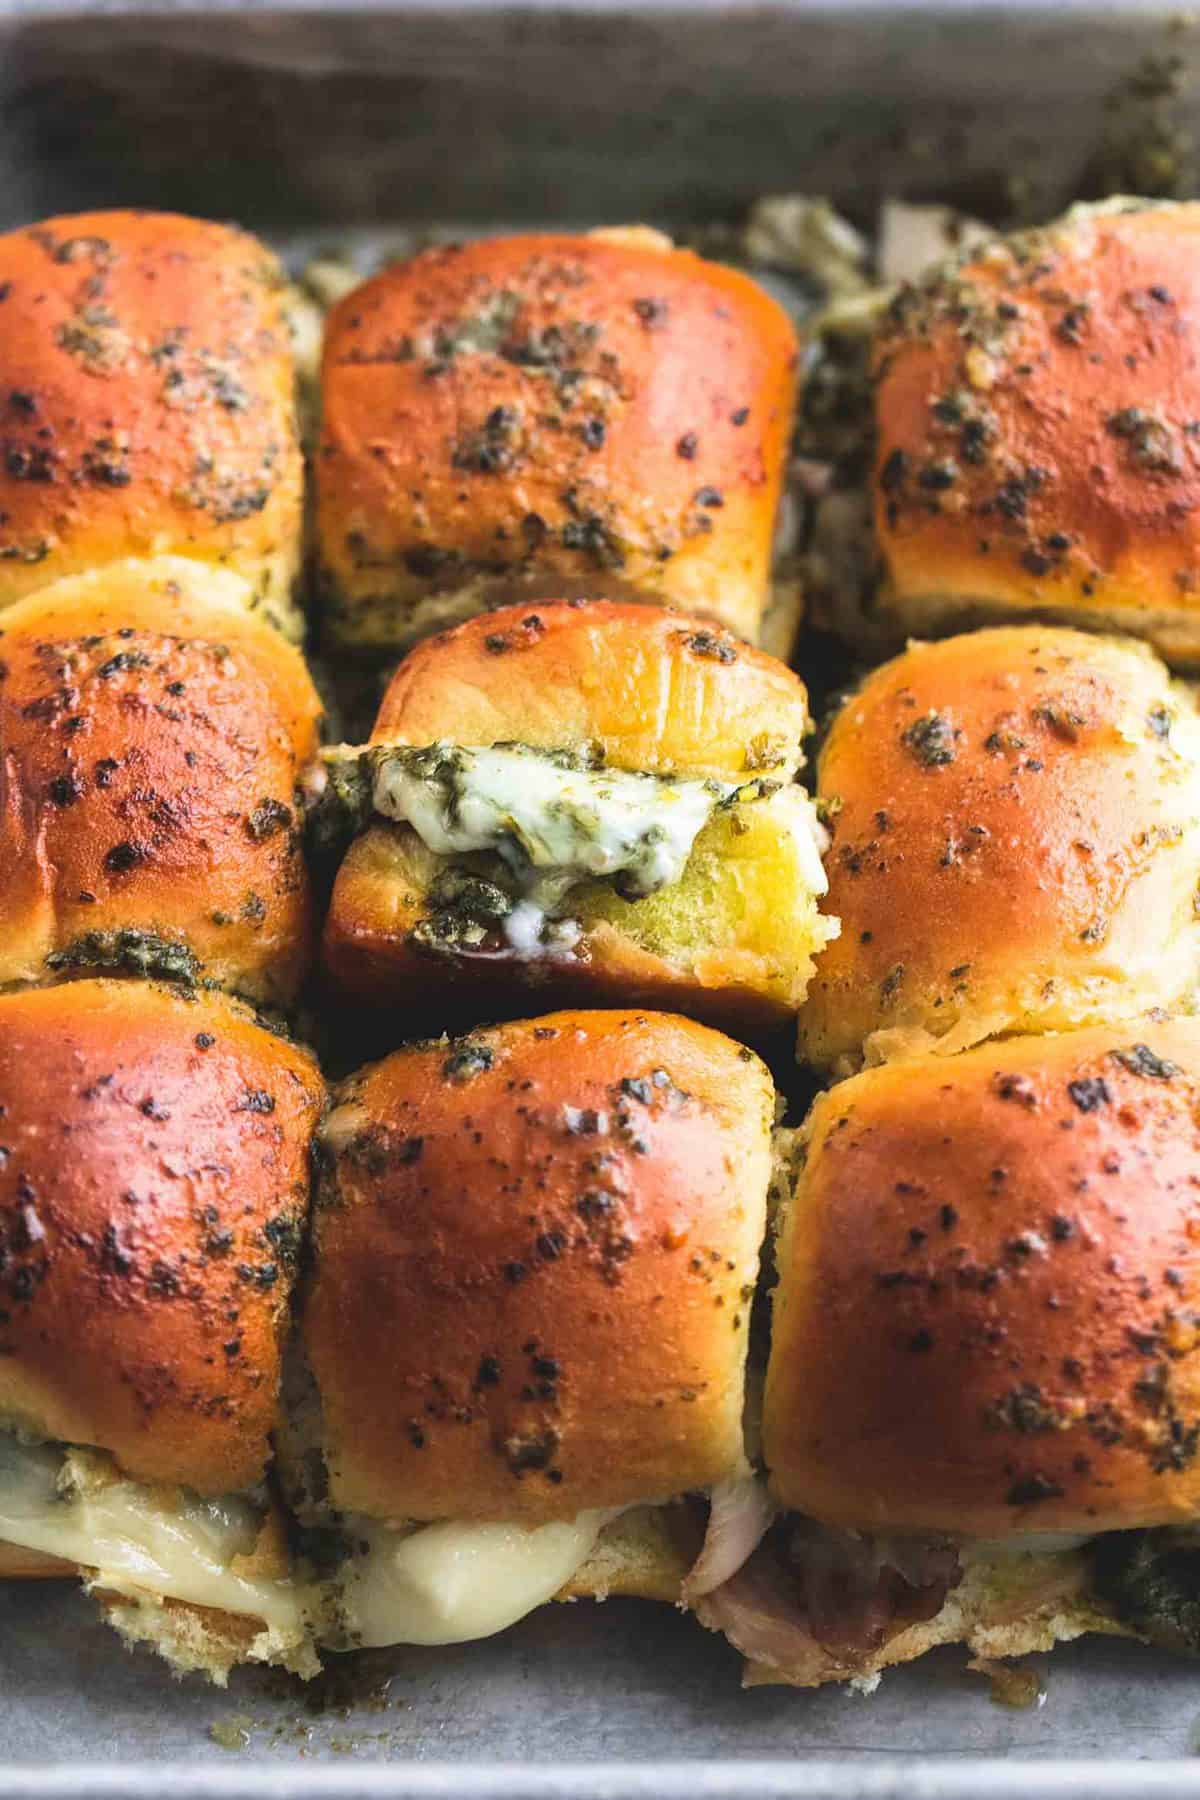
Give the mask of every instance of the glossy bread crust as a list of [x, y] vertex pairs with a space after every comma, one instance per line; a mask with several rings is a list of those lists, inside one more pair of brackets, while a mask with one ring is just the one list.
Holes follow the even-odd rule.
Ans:
[[190, 1001], [151, 982], [91, 981], [0, 995], [0, 1088], [5, 1151], [0, 1172], [0, 1411], [5, 1423], [49, 1438], [105, 1448], [134, 1480], [182, 1484], [211, 1495], [245, 1488], [264, 1476], [275, 1417], [282, 1339], [307, 1204], [309, 1149], [324, 1089], [312, 1058], [260, 1028], [247, 1011], [217, 996]]
[[298, 636], [301, 622], [291, 596], [300, 558], [302, 470], [294, 417], [294, 376], [279, 264], [258, 240], [224, 225], [168, 214], [116, 210], [57, 218], [0, 237], [0, 607], [61, 577], [124, 558], [170, 552], [229, 567], [247, 578], [247, 602]]
[[1027, 612], [1146, 635], [1174, 662], [1200, 662], [1200, 438], [1196, 437], [1200, 367], [1200, 205], [1147, 205], [1140, 210], [1078, 209], [1062, 222], [998, 243], [963, 266], [899, 292], [878, 335], [874, 502], [877, 537], [885, 568], [883, 607], [907, 630], [930, 631]]
[[303, 1306], [303, 1339], [320, 1394], [332, 1503], [381, 1519], [547, 1519], [672, 1497], [736, 1473], [742, 1464], [742, 1401], [749, 1311], [764, 1226], [774, 1091], [764, 1065], [724, 1037], [675, 1017], [600, 1012], [555, 1014], [397, 1053], [344, 1083], [322, 1133], [328, 1166], [316, 1217], [314, 1275]]
[[299, 771], [315, 751], [320, 704], [299, 652], [241, 606], [241, 580], [176, 557], [152, 562], [120, 564], [63, 581], [13, 606], [0, 619], [0, 744], [0, 854], [7, 874], [0, 898], [0, 982], [42, 980], [103, 966], [211, 980], [261, 1000], [284, 1004], [293, 999], [310, 958], [312, 921], [295, 794]]
[[610, 766], [646, 772], [741, 778], [764, 772], [781, 779], [792, 775], [802, 763], [802, 742], [810, 727], [805, 686], [785, 664], [739, 641], [733, 633], [672, 611], [601, 600], [571, 602], [559, 598], [532, 607], [514, 606], [465, 623], [420, 644], [402, 661], [382, 700], [371, 743], [422, 746], [442, 740], [474, 747], [515, 741], [538, 748], [579, 750], [596, 745]]
[[1183, 1020], [1003, 1041], [954, 1057], [866, 1071], [819, 1098], [806, 1126], [807, 1158], [779, 1243], [763, 1447], [774, 1490], [784, 1505], [852, 1530], [939, 1532], [991, 1540], [1017, 1533], [1088, 1532], [1192, 1522], [1200, 1499], [1200, 1346], [1195, 1317], [1200, 1284], [1200, 1022]]
[[1200, 862], [1200, 722], [1192, 695], [1141, 645], [1048, 627], [1005, 627], [918, 646], [870, 674], [837, 714], [819, 759], [818, 786], [831, 830], [826, 908], [842, 920], [842, 935], [823, 952], [801, 1016], [800, 1053], [804, 1060], [841, 1068], [936, 1048], [951, 1052], [1001, 1031], [1054, 1030], [1180, 1004], [1194, 990], [1200, 959], [1196, 877]]
[[488, 604], [567, 592], [636, 593], [723, 621], [753, 638], [767, 597], [771, 544], [791, 425], [798, 346], [784, 311], [747, 276], [672, 247], [656, 233], [631, 233], [514, 237], [427, 250], [358, 287], [335, 308], [328, 324], [323, 365], [323, 429], [317, 466], [319, 554], [328, 591], [330, 628], [345, 642], [397, 644]]

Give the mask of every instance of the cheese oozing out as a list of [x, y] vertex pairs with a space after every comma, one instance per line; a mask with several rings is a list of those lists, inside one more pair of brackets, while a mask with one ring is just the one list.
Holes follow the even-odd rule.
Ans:
[[347, 1646], [380, 1647], [397, 1644], [443, 1645], [495, 1635], [553, 1598], [587, 1558], [610, 1514], [595, 1510], [568, 1521], [529, 1528], [509, 1523], [444, 1522], [402, 1531], [360, 1517], [346, 1519], [346, 1531], [358, 1548], [339, 1569], [335, 1602], [340, 1631]]
[[817, 824], [810, 800], [798, 790], [759, 779], [746, 783], [590, 766], [585, 759], [516, 744], [477, 748], [438, 744], [422, 749], [392, 748], [373, 752], [373, 809], [382, 816], [408, 824], [434, 854], [450, 858], [488, 851], [501, 859], [517, 887], [517, 900], [501, 927], [511, 947], [525, 955], [548, 951], [569, 954], [580, 933], [574, 921], [554, 917], [566, 908], [571, 887], [590, 880], [608, 880], [629, 901], [644, 897], [680, 880], [699, 834], [719, 808], [733, 801], [779, 805], [780, 828], [798, 833], [809, 849], [804, 868], [814, 894], [826, 891]]
[[289, 1636], [305, 1629], [306, 1594], [297, 1582], [238, 1574], [234, 1563], [253, 1550], [263, 1521], [257, 1507], [240, 1495], [207, 1500], [183, 1490], [151, 1488], [117, 1474], [109, 1457], [97, 1452], [46, 1444], [25, 1444], [12, 1435], [0, 1434], [0, 1539], [79, 1566], [90, 1585], [135, 1598], [167, 1598], [252, 1617]]

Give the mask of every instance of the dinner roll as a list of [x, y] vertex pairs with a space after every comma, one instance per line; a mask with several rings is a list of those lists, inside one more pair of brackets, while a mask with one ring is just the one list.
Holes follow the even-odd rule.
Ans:
[[240, 1661], [270, 1661], [308, 1675], [317, 1669], [303, 1592], [295, 1581], [281, 1518], [263, 1487], [277, 1418], [283, 1340], [307, 1212], [309, 1149], [324, 1090], [311, 1057], [258, 1027], [249, 1011], [220, 996], [188, 997], [154, 983], [90, 980], [0, 995], [0, 1287], [0, 1573], [27, 1577], [77, 1571], [127, 1641], [151, 1643], [179, 1670], [200, 1670], [221, 1684]]
[[829, 1525], [871, 1532], [939, 1532], [961, 1540], [1098, 1532], [1194, 1522], [1200, 1499], [1200, 1370], [1195, 1197], [1200, 1185], [1200, 1022], [1178, 1019], [992, 1043], [951, 1059], [931, 1058], [865, 1072], [818, 1098], [806, 1128], [806, 1160], [782, 1227], [764, 1416], [764, 1454], [778, 1501]]
[[265, 1473], [276, 1406], [281, 1337], [306, 1209], [308, 1145], [319, 1107], [320, 1079], [309, 1056], [254, 1024], [252, 1015], [218, 995], [188, 999], [154, 983], [96, 980], [0, 995], [0, 1098], [4, 1138], [0, 1169], [4, 1220], [0, 1280], [6, 1293], [0, 1323], [0, 1415], [11, 1430], [108, 1451], [132, 1480], [181, 1484], [209, 1496], [249, 1487]]
[[227, 986], [263, 1002], [289, 1003], [307, 967], [312, 922], [295, 791], [299, 770], [315, 752], [320, 704], [299, 653], [242, 604], [244, 585], [237, 576], [180, 557], [123, 563], [65, 579], [13, 605], [0, 619], [0, 741], [0, 852], [7, 875], [0, 899], [0, 982], [35, 981], [105, 968]]
[[0, 607], [61, 577], [127, 558], [173, 553], [236, 570], [247, 582], [243, 601], [298, 637], [303, 621], [291, 593], [299, 568], [302, 470], [294, 419], [294, 375], [281, 294], [285, 280], [275, 258], [255, 239], [226, 226], [169, 214], [117, 210], [58, 218], [0, 237]]
[[395, 646], [491, 605], [580, 592], [638, 596], [679, 605], [754, 637], [767, 599], [771, 544], [791, 426], [798, 348], [787, 314], [747, 276], [676, 249], [656, 232], [500, 238], [427, 250], [353, 290], [331, 312], [323, 360], [323, 428], [317, 463], [319, 546], [330, 633], [344, 645]]
[[384, 1521], [512, 1521], [535, 1525], [672, 1498], [743, 1471], [742, 1405], [749, 1313], [765, 1219], [774, 1095], [769, 1073], [752, 1054], [712, 1031], [664, 1014], [560, 1013], [400, 1051], [344, 1082], [322, 1130], [326, 1166], [315, 1225], [313, 1274], [303, 1310], [303, 1341], [320, 1400], [321, 1443], [333, 1506]]
[[1200, 662], [1200, 349], [1200, 206], [1133, 202], [1076, 209], [1059, 223], [998, 242], [915, 286], [902, 286], [884, 318], [876, 343], [874, 512], [884, 574], [881, 605], [901, 627], [924, 632], [1034, 612], [1072, 623], [1143, 634], [1173, 663]]
[[808, 721], [805, 687], [787, 668], [721, 630], [674, 613], [627, 603], [560, 601], [481, 616], [420, 645], [400, 667], [384, 699], [368, 751], [359, 761], [361, 826], [338, 873], [324, 936], [324, 962], [333, 991], [375, 1006], [449, 1009], [442, 1017], [527, 1010], [531, 995], [560, 1002], [653, 1001], [753, 1032], [793, 1017], [821, 945], [835, 926], [816, 910], [824, 882], [815, 814], [795, 778]]
[[1175, 1006], [1191, 997], [1200, 967], [1200, 725], [1193, 696], [1143, 646], [1052, 627], [1004, 627], [913, 647], [869, 676], [837, 713], [819, 760], [818, 791], [831, 834], [828, 907], [842, 920], [842, 935], [822, 955], [800, 1020], [800, 1057], [837, 1070], [931, 1049], [953, 1051], [999, 1032], [1053, 1030]]

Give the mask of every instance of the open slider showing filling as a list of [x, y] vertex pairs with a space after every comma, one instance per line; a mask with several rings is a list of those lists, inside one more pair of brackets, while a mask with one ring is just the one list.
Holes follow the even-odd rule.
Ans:
[[768, 1072], [753, 1054], [711, 1030], [665, 1014], [559, 1013], [397, 1052], [342, 1084], [322, 1131], [325, 1169], [316, 1210], [312, 1277], [302, 1302], [302, 1342], [311, 1387], [293, 1407], [284, 1460], [297, 1510], [329, 1553], [323, 1633], [333, 1646], [452, 1642], [494, 1633], [557, 1594], [631, 1593], [677, 1601], [689, 1558], [673, 1544], [665, 1504], [748, 1479], [742, 1425], [747, 1341], [769, 1181], [774, 1093]]
[[783, 664], [683, 615], [613, 602], [560, 602], [478, 618], [419, 646], [401, 666], [384, 699], [368, 752], [331, 755], [321, 813], [335, 833], [360, 826], [338, 875], [325, 931], [324, 962], [332, 989], [378, 1005], [502, 1011], [526, 1008], [530, 998], [656, 1002], [757, 1030], [792, 1015], [804, 996], [816, 953], [837, 929], [816, 907], [825, 886], [816, 813], [796, 779], [808, 717], [804, 686]]
[[77, 1570], [127, 1641], [152, 1643], [178, 1670], [201, 1670], [220, 1682], [242, 1660], [268, 1661], [307, 1675], [316, 1672], [306, 1591], [293, 1577], [281, 1519], [266, 1490], [289, 1297], [306, 1218], [309, 1146], [324, 1090], [311, 1059], [258, 1027], [245, 1010], [219, 997], [192, 998], [146, 982], [82, 981], [0, 996], [0, 1089], [4, 1142], [0, 1175], [0, 1574], [31, 1577]]

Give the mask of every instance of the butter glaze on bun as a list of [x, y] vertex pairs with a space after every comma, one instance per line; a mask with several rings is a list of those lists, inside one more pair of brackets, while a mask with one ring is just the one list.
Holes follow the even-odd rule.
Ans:
[[214, 995], [192, 1000], [147, 982], [82, 981], [0, 995], [0, 1083], [4, 1152], [0, 1170], [2, 1316], [0, 1320], [0, 1414], [8, 1428], [109, 1451], [122, 1471], [139, 1482], [179, 1484], [213, 1496], [245, 1488], [262, 1479], [269, 1459], [289, 1292], [306, 1212], [309, 1146], [323, 1094], [319, 1073], [309, 1056], [261, 1029], [246, 1010]]
[[994, 244], [961, 265], [900, 290], [879, 330], [876, 349], [874, 520], [884, 567], [882, 607], [903, 629], [931, 632], [1029, 613], [1147, 636], [1170, 661], [1195, 666], [1200, 659], [1200, 347], [1200, 205], [1129, 204], [1075, 210], [1059, 223]]
[[607, 765], [644, 772], [737, 778], [764, 771], [791, 777], [803, 763], [802, 744], [810, 726], [805, 685], [785, 664], [684, 613], [596, 599], [587, 602], [558, 599], [476, 618], [419, 644], [401, 663], [382, 700], [371, 743], [421, 746], [443, 740], [472, 745], [519, 742], [546, 749], [598, 747]]
[[302, 467], [294, 417], [295, 377], [282, 298], [285, 279], [276, 259], [255, 238], [220, 224], [163, 213], [114, 210], [57, 218], [0, 237], [0, 607], [61, 577], [131, 557], [172, 553], [229, 568], [246, 578], [245, 603], [299, 637], [303, 622], [291, 595], [300, 561]]
[[819, 1098], [806, 1126], [807, 1156], [780, 1238], [764, 1421], [764, 1456], [780, 1503], [831, 1525], [876, 1532], [931, 1532], [984, 1541], [1024, 1533], [1086, 1533], [1194, 1522], [1200, 1497], [1200, 1366], [1197, 1195], [1200, 1191], [1200, 1022], [1180, 1020], [996, 1042], [962, 1054], [866, 1071]]
[[0, 852], [6, 873], [0, 900], [0, 982], [37, 981], [105, 968], [212, 981], [264, 1002], [292, 1001], [310, 959], [312, 927], [308, 880], [301, 852], [295, 785], [316, 748], [320, 704], [299, 652], [241, 604], [245, 586], [238, 577], [178, 557], [118, 564], [56, 583], [0, 614], [0, 742]]
[[328, 1166], [316, 1217], [313, 1275], [302, 1312], [304, 1345], [320, 1397], [331, 1503], [382, 1520], [554, 1520], [700, 1490], [743, 1469], [742, 1408], [749, 1311], [764, 1224], [774, 1092], [765, 1066], [725, 1037], [676, 1017], [605, 1012], [552, 1015], [398, 1052], [342, 1084], [322, 1132]]
[[823, 951], [800, 1019], [801, 1058], [838, 1070], [934, 1048], [950, 1052], [1002, 1032], [1060, 1029], [1188, 1003], [1200, 969], [1200, 725], [1193, 696], [1141, 645], [1048, 627], [1004, 627], [917, 646], [870, 674], [837, 714], [819, 760], [818, 789], [831, 830], [826, 906], [842, 920], [842, 936]]
[[426, 250], [354, 289], [330, 314], [323, 363], [323, 425], [318, 460], [318, 541], [332, 634], [347, 645], [397, 645], [493, 604], [575, 592], [638, 595], [721, 620], [753, 638], [767, 599], [772, 538], [791, 426], [798, 346], [784, 310], [747, 276], [675, 248], [656, 232], [602, 233], [502, 238]]

